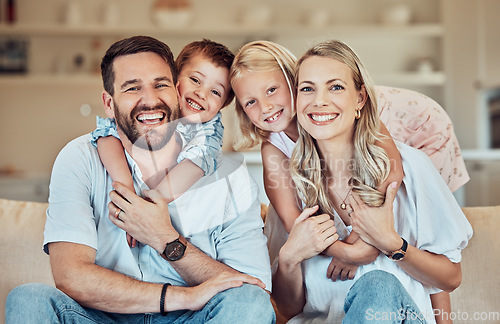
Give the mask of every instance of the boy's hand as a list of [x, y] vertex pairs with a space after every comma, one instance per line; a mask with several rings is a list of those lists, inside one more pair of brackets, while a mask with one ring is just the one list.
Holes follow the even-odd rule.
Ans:
[[128, 245], [132, 248], [136, 247], [137, 243], [137, 240], [134, 238], [128, 233], [126, 233], [126, 237]]

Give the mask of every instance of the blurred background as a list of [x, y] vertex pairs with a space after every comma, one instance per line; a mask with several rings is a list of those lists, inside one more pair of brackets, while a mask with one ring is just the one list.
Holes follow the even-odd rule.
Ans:
[[[377, 84], [407, 88], [424, 93], [442, 105], [451, 117], [472, 180], [455, 195], [462, 206], [500, 205], [500, 82], [500, 0], [362, 0], [340, 1], [300, 0], [251, 1], [217, 0], [0, 0], [0, 198], [47, 201], [51, 167], [58, 152], [69, 140], [94, 130], [96, 115], [104, 116], [101, 101], [102, 87], [99, 72], [100, 59], [110, 44], [124, 37], [141, 34], [154, 36], [166, 42], [177, 56], [182, 47], [190, 41], [207, 38], [224, 43], [235, 52], [246, 42], [259, 39], [272, 40], [285, 46], [298, 56], [315, 43], [327, 39], [341, 39], [355, 49], [368, 68]], [[233, 106], [223, 109], [225, 130], [224, 151], [231, 151], [233, 138], [239, 135]], [[250, 166], [255, 179], [261, 184], [260, 154], [256, 150], [242, 153]], [[265, 194], [261, 193], [261, 201], [266, 202]]]

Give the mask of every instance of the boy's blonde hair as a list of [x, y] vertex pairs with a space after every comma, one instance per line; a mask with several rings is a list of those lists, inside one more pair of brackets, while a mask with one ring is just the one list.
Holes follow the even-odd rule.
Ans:
[[[294, 111], [293, 85], [295, 84], [294, 70], [296, 59], [292, 53], [281, 45], [268, 41], [255, 41], [246, 44], [239, 50], [235, 57], [230, 70], [230, 75], [231, 85], [246, 72], [270, 72], [278, 70], [282, 71], [287, 82], [291, 97], [291, 109]], [[236, 111], [239, 121], [242, 137], [235, 144], [235, 149], [245, 149], [253, 147], [259, 144], [269, 136], [269, 132], [260, 129], [253, 124], [246, 114], [243, 108], [236, 98], [235, 103]]]
[[[300, 67], [304, 60], [313, 56], [328, 57], [346, 64], [351, 70], [355, 86], [358, 91], [365, 87], [368, 98], [363, 108], [360, 112], [360, 118], [355, 120], [354, 137], [354, 148], [353, 159], [348, 166], [353, 174], [348, 183], [353, 187], [352, 191], [358, 193], [363, 201], [370, 206], [380, 206], [384, 201], [385, 195], [376, 189], [387, 179], [390, 169], [389, 159], [385, 151], [374, 143], [383, 136], [379, 132], [379, 118], [373, 82], [361, 60], [349, 46], [339, 41], [333, 40], [320, 43], [307, 51], [298, 61], [295, 74], [297, 79]], [[318, 204], [322, 212], [333, 215], [333, 206], [328, 190], [328, 171], [325, 162], [317, 148], [316, 140], [299, 125], [299, 138], [290, 159], [291, 174], [298, 192], [306, 207], [311, 207]]]

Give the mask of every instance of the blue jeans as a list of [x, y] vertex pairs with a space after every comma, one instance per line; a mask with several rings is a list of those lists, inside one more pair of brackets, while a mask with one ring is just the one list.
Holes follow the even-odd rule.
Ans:
[[342, 322], [348, 324], [353, 323], [357, 324], [362, 323], [402, 323], [411, 324], [416, 323], [421, 324], [427, 322], [417, 306], [406, 290], [395, 276], [387, 272], [379, 270], [375, 270], [362, 275], [350, 289], [345, 300], [344, 306], [344, 310], [346, 314]]
[[56, 288], [43, 284], [25, 284], [14, 289], [9, 293], [6, 304], [6, 324], [57, 323], [91, 323], [95, 324], [112, 323], [239, 323], [275, 323], [275, 314], [268, 294], [262, 289], [253, 285], [245, 284], [241, 287], [229, 289], [216, 295], [200, 311], [180, 311], [168, 312], [166, 316], [162, 316], [158, 313], [146, 314], [125, 314], [109, 313], [89, 308], [82, 307], [78, 303]]

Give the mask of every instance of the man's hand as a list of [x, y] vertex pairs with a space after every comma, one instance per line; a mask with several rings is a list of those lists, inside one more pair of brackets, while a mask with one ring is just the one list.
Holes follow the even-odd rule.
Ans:
[[339, 279], [343, 281], [354, 279], [356, 271], [358, 267], [357, 265], [350, 264], [343, 262], [337, 258], [333, 257], [328, 267], [326, 276], [333, 281], [335, 281]]
[[179, 234], [172, 226], [167, 203], [158, 191], [154, 190], [144, 191], [145, 199], [141, 198], [117, 181], [113, 183], [115, 190], [110, 192], [111, 202], [107, 205], [110, 212], [109, 217], [114, 224], [128, 233], [134, 238], [141, 242], [150, 246], [160, 253], [165, 249], [165, 243], [172, 241], [178, 238]]
[[[187, 288], [186, 305], [189, 305], [189, 309], [194, 311], [202, 309], [211, 298], [217, 294], [228, 289], [242, 286], [244, 283], [256, 285], [264, 289], [265, 287], [264, 283], [258, 279], [249, 275], [240, 273], [237, 274], [233, 273], [223, 272], [214, 277], [197, 286]], [[168, 309], [168, 302], [167, 307]]]

